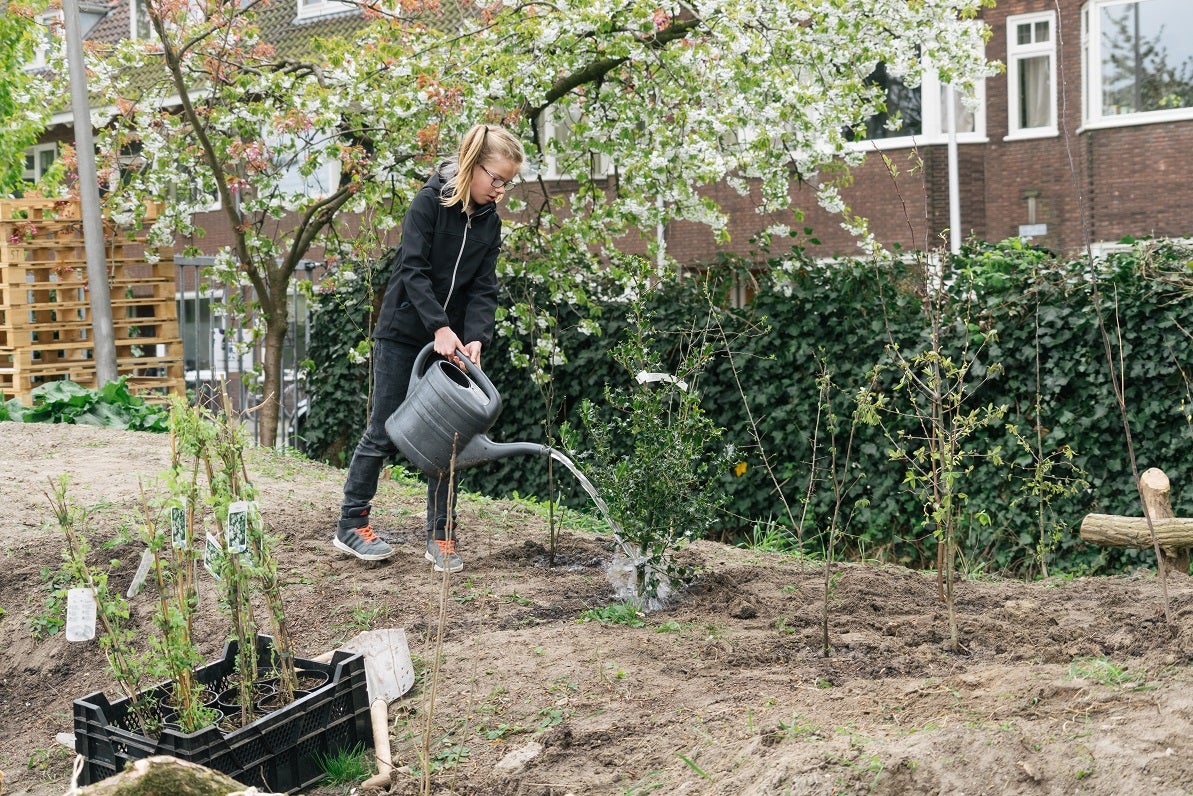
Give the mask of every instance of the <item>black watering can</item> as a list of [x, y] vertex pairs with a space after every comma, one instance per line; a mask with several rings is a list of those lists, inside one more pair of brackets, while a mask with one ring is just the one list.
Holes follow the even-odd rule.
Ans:
[[465, 364], [465, 372], [446, 359], [436, 359], [427, 366], [427, 360], [434, 350], [434, 343], [429, 343], [419, 353], [414, 363], [407, 395], [404, 401], [385, 423], [387, 435], [410, 462], [428, 476], [443, 478], [449, 474], [455, 453], [454, 470], [459, 470], [495, 460], [518, 455], [551, 455], [551, 449], [544, 445], [526, 442], [496, 443], [485, 435], [500, 414], [502, 406], [501, 398], [489, 378], [458, 349], [456, 354]]

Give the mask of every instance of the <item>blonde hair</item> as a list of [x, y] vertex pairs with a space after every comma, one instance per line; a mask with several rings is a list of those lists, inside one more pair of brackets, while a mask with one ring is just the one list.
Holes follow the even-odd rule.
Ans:
[[484, 161], [499, 158], [509, 161], [520, 169], [525, 159], [523, 147], [519, 140], [505, 128], [494, 125], [481, 124], [473, 127], [462, 138], [455, 161], [456, 171], [447, 181], [442, 196], [442, 205], [448, 208], [460, 203], [466, 212], [471, 209], [471, 182], [476, 166]]

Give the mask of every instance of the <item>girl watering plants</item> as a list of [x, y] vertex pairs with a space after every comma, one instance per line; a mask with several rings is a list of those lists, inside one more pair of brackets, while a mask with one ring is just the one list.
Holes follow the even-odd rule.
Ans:
[[[435, 353], [463, 367], [457, 349], [479, 367], [481, 354], [493, 341], [497, 295], [496, 263], [501, 239], [501, 223], [496, 206], [513, 184], [525, 158], [520, 141], [502, 127], [484, 124], [475, 126], [464, 135], [456, 156], [435, 171], [412, 202], [402, 222], [402, 236], [373, 337], [374, 394], [370, 418], [349, 465], [340, 517], [333, 543], [335, 548], [364, 560], [381, 560], [393, 555], [394, 549], [373, 531], [368, 518], [382, 468], [398, 450], [385, 431], [385, 422], [406, 397], [414, 362], [420, 350], [433, 341]], [[459, 572], [464, 565], [455, 548], [455, 485], [446, 478], [428, 477], [426, 525], [427, 538], [426, 557], [437, 571]]]

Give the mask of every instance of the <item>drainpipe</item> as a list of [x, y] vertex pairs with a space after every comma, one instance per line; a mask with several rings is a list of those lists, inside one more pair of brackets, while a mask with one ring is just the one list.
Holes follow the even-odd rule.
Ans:
[[950, 83], [945, 85], [946, 112], [948, 136], [947, 154], [948, 164], [949, 208], [950, 249], [953, 254], [959, 253], [961, 245], [961, 226], [957, 143], [956, 128], [955, 89]]

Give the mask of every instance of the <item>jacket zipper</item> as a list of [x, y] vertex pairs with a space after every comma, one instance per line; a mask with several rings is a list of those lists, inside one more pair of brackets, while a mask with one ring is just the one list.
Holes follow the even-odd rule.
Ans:
[[456, 259], [450, 284], [448, 293], [443, 305], [445, 312], [453, 294], [459, 267], [466, 244], [469, 231], [471, 227], [472, 216], [468, 216], [465, 231], [462, 240], [461, 246]]
[[448, 293], [443, 305], [445, 312], [454, 292], [458, 270], [467, 241], [468, 233], [471, 228], [472, 221], [475, 216], [483, 213], [472, 214], [467, 216], [466, 226], [460, 249], [457, 255], [450, 284]]

